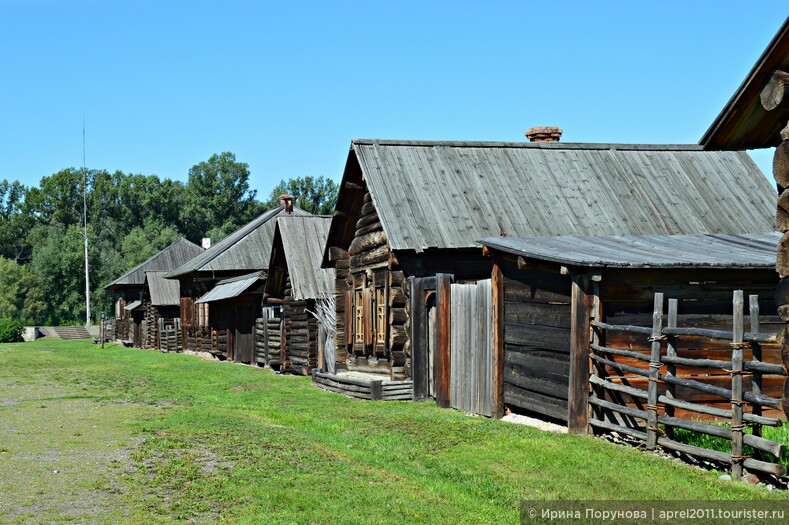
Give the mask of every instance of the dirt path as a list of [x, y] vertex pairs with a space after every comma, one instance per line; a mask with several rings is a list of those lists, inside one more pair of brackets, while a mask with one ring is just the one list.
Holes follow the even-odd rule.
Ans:
[[145, 415], [151, 408], [147, 406], [106, 402], [79, 389], [67, 389], [57, 384], [25, 383], [0, 378], [0, 523], [111, 523], [126, 514], [121, 477], [131, 466], [130, 452], [141, 439], [131, 435], [129, 422]]

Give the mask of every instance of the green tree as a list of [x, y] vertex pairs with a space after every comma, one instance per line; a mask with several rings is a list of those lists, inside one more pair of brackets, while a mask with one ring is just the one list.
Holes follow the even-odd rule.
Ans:
[[142, 227], [135, 227], [127, 234], [123, 240], [121, 249], [127, 270], [143, 262], [174, 242], [178, 240], [181, 236], [177, 230], [171, 226], [164, 226], [159, 222], [152, 222]]
[[30, 246], [25, 240], [27, 232], [31, 229], [35, 222], [35, 217], [28, 213], [25, 207], [25, 197], [28, 189], [18, 181], [10, 182], [3, 179], [0, 183], [0, 257], [5, 257], [17, 261], [22, 261], [28, 259], [30, 252]]
[[271, 192], [268, 206], [273, 207], [279, 205], [279, 195], [284, 194], [294, 194], [294, 205], [310, 213], [321, 215], [327, 215], [333, 212], [336, 204], [339, 187], [333, 180], [323, 177], [316, 177], [307, 176], [288, 180], [282, 180]]
[[197, 242], [211, 229], [221, 225], [226, 225], [234, 230], [246, 223], [262, 210], [255, 200], [256, 191], [249, 188], [249, 169], [246, 163], [238, 162], [233, 153], [226, 152], [218, 155], [214, 154], [209, 159], [194, 166], [190, 169], [181, 207], [180, 220], [181, 229], [191, 241]]
[[[83, 323], [85, 318], [85, 305], [84, 240], [82, 228], [76, 225], [65, 227], [58, 225], [39, 225], [30, 232], [29, 238], [33, 247], [31, 265], [41, 278], [41, 291], [47, 299], [46, 322], [50, 324]], [[91, 270], [91, 288], [94, 301], [101, 300], [103, 294], [101, 286], [106, 283], [106, 272], [102, 271], [102, 247], [99, 242], [89, 243], [89, 263]], [[97, 238], [93, 229], [89, 224], [88, 233], [89, 239]]]
[[31, 187], [27, 193], [25, 201], [28, 212], [36, 217], [44, 224], [67, 226], [81, 224], [83, 220], [83, 172], [74, 168], [67, 168], [49, 176], [43, 177], [38, 187]]
[[41, 287], [40, 278], [30, 266], [20, 264], [15, 261], [0, 257], [0, 318], [10, 318], [28, 324], [40, 324], [43, 320], [43, 315], [46, 309], [46, 305]]

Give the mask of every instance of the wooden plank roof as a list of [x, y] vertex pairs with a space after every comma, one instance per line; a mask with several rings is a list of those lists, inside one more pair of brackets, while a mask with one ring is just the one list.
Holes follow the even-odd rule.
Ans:
[[764, 233], [680, 235], [664, 236], [607, 236], [603, 237], [569, 236], [525, 238], [505, 237], [483, 239], [480, 243], [492, 249], [532, 259], [572, 266], [624, 268], [716, 268], [739, 269], [774, 269], [778, 242], [782, 235], [777, 232]]
[[213, 302], [233, 298], [242, 294], [254, 284], [264, 278], [260, 271], [219, 281], [214, 287], [196, 301], [195, 304]]
[[776, 146], [781, 142], [779, 132], [786, 124], [789, 114], [789, 108], [777, 108], [769, 112], [765, 110], [760, 101], [760, 93], [772, 74], [777, 69], [789, 72], [789, 16], [783, 24], [740, 86], [699, 142], [707, 149], [725, 149], [730, 150], [766, 148]]
[[131, 269], [120, 277], [105, 286], [105, 289], [112, 290], [122, 286], [129, 286], [144, 285], [147, 271], [162, 271], [169, 272], [203, 252], [202, 248], [184, 238], [180, 238], [147, 260]]
[[290, 279], [293, 297], [297, 300], [313, 299], [334, 291], [334, 272], [329, 269], [321, 269], [321, 261], [332, 217], [322, 216], [280, 216], [277, 221], [277, 232], [275, 236], [275, 244], [281, 242]]
[[[265, 270], [268, 266], [275, 226], [275, 218], [284, 213], [284, 204], [264, 213], [231, 234], [204, 252], [183, 264], [168, 274], [166, 278], [177, 278], [195, 272], [228, 271], [244, 271]], [[309, 215], [311, 214], [294, 206], [293, 215]]]
[[393, 141], [353, 139], [336, 209], [348, 216], [334, 216], [327, 245], [341, 246], [349, 229], [346, 223], [357, 219], [347, 207], [351, 199], [343, 194], [347, 185], [366, 183], [392, 249], [422, 251], [433, 249], [473, 248], [478, 239], [493, 236], [621, 235], [764, 232], [774, 228], [774, 190], [745, 152], [709, 152], [696, 145], [631, 145], [609, 144]]
[[146, 281], [150, 295], [151, 303], [155, 306], [180, 305], [180, 283], [176, 280], [166, 279], [164, 276], [169, 272], [151, 271], [146, 273]]

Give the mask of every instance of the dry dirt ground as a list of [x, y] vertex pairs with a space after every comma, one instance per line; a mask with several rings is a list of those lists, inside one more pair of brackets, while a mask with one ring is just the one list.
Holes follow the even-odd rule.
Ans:
[[88, 396], [80, 388], [65, 390], [62, 386], [0, 379], [0, 523], [109, 523], [125, 515], [122, 477], [132, 469], [131, 451], [142, 439], [132, 435], [130, 424], [133, 418], [141, 417], [157, 407], [104, 402], [95, 396]]

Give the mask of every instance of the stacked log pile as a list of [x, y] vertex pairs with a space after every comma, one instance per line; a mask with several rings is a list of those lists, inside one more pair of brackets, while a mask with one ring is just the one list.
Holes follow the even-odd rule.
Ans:
[[285, 287], [285, 295], [283, 309], [283, 317], [285, 325], [285, 349], [288, 368], [291, 373], [301, 375], [310, 375], [312, 370], [317, 364], [317, 320], [306, 311], [313, 301], [297, 300], [293, 297], [290, 279], [287, 275]]

